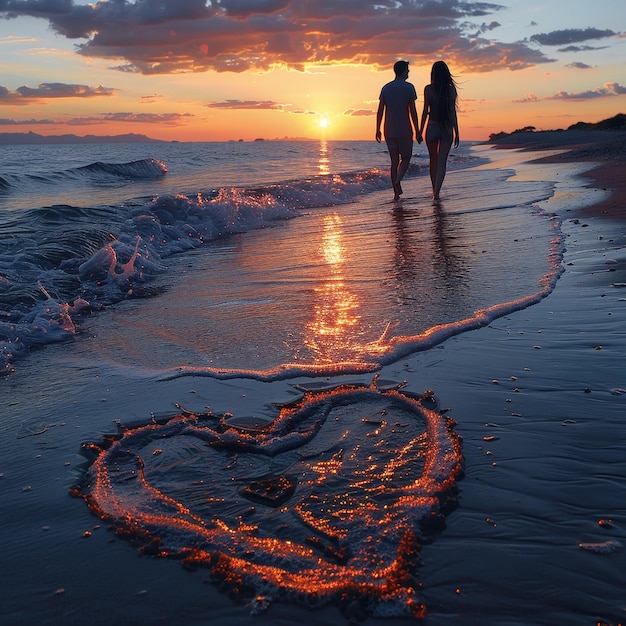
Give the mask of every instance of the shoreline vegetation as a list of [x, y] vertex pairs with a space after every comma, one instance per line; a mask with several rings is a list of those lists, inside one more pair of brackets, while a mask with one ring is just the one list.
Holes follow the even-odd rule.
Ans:
[[541, 141], [542, 137], [548, 137], [555, 133], [565, 133], [569, 131], [626, 131], [626, 115], [621, 113], [612, 117], [595, 123], [583, 122], [578, 122], [570, 126], [566, 129], [544, 130], [538, 130], [533, 126], [526, 126], [510, 133], [502, 132], [490, 134], [488, 143], [498, 143], [503, 142], [507, 143], [512, 140], [526, 138], [530, 134]]

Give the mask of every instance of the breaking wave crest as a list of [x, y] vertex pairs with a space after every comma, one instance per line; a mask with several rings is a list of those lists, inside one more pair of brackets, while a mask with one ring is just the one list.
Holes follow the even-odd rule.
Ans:
[[74, 171], [88, 173], [100, 173], [132, 179], [155, 179], [166, 175], [168, 170], [165, 164], [161, 161], [157, 159], [142, 159], [121, 164], [97, 162], [81, 167], [69, 171]]

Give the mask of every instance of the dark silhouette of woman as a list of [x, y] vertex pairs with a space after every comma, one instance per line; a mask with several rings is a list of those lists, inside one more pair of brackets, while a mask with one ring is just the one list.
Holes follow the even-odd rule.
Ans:
[[439, 201], [440, 192], [446, 172], [448, 156], [453, 143], [456, 149], [459, 144], [459, 133], [456, 109], [457, 99], [457, 90], [455, 82], [446, 63], [442, 61], [438, 61], [433, 64], [431, 72], [431, 83], [424, 87], [424, 102], [419, 131], [422, 135], [427, 118], [428, 124], [425, 137], [430, 159], [430, 175], [434, 200]]

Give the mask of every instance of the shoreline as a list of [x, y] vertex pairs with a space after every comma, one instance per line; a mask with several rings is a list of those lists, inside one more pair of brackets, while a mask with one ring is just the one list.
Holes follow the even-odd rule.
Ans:
[[[456, 431], [462, 436], [466, 475], [459, 483], [459, 508], [446, 518], [447, 529], [425, 550], [419, 574], [424, 584], [423, 596], [432, 626], [481, 623], [486, 626], [555, 623], [616, 625], [623, 623], [626, 612], [621, 589], [626, 583], [626, 518], [618, 504], [626, 495], [626, 486], [616, 478], [626, 472], [626, 445], [622, 437], [626, 404], [626, 371], [623, 365], [624, 340], [619, 328], [626, 315], [626, 223], [623, 151], [609, 153], [607, 142], [558, 142], [555, 137], [494, 147], [523, 150], [530, 164], [576, 163], [591, 162], [599, 165], [578, 176], [590, 182], [583, 187], [606, 189], [611, 194], [589, 207], [557, 209], [566, 243], [562, 264], [564, 271], [551, 294], [537, 304], [494, 321], [486, 327], [451, 338], [436, 350], [414, 355], [404, 363], [412, 383], [435, 391], [457, 423]], [[564, 150], [558, 154], [533, 159], [533, 151]], [[590, 592], [593, 602], [583, 600]], [[484, 563], [479, 570], [470, 564]]]
[[626, 219], [626, 176], [624, 176], [626, 161], [626, 131], [540, 131], [538, 132], [517, 133], [494, 141], [485, 143], [496, 148], [517, 149], [527, 152], [543, 150], [559, 150], [559, 154], [530, 160], [530, 163], [589, 162], [598, 164], [582, 176], [590, 181], [586, 186], [610, 191], [606, 199], [580, 210], [581, 216], [604, 216], [614, 219]]

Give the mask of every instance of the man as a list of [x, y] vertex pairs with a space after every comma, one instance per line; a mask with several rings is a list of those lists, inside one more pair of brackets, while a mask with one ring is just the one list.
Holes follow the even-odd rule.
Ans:
[[412, 154], [413, 142], [413, 130], [415, 129], [417, 142], [422, 143], [422, 137], [419, 131], [418, 118], [416, 108], [417, 95], [414, 85], [408, 82], [409, 68], [408, 62], [400, 60], [394, 64], [395, 79], [383, 86], [380, 95], [376, 123], [376, 141], [381, 143], [381, 124], [384, 116], [384, 134], [391, 161], [390, 175], [394, 193], [394, 200], [398, 201], [402, 192], [401, 181], [407, 172]]

